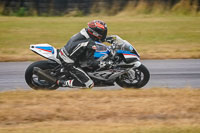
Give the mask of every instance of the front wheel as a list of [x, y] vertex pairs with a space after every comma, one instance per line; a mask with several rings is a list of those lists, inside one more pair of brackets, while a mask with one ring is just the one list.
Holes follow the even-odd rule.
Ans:
[[142, 64], [137, 68], [133, 69], [130, 70], [126, 73], [122, 75], [116, 79], [116, 83], [120, 86], [124, 88], [133, 88], [137, 89], [142, 87], [146, 85], [148, 82], [150, 78], [150, 74], [147, 68]]
[[32, 63], [26, 70], [25, 75], [25, 79], [27, 84], [32, 88], [36, 90], [54, 90], [58, 88], [59, 86], [55, 84], [53, 84], [45, 80], [33, 73], [34, 66], [35, 67], [37, 67], [43, 70], [49, 70], [54, 68], [57, 64], [55, 63], [49, 63], [49, 61], [45, 60], [47, 61], [40, 61]]

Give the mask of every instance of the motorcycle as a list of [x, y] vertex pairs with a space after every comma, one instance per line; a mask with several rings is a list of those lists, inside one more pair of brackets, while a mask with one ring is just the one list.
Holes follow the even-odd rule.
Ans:
[[[88, 67], [86, 62], [80, 62], [80, 66], [90, 77], [94, 82], [94, 87], [114, 86], [116, 83], [123, 88], [130, 88], [137, 89], [142, 87], [146, 85], [150, 78], [150, 74], [148, 70], [140, 61], [140, 57], [138, 53], [134, 47], [127, 41], [122, 39], [116, 35], [112, 36], [115, 38], [110, 47], [104, 44], [99, 42], [95, 42], [96, 44], [96, 49], [94, 57], [97, 61], [101, 61], [109, 63], [109, 67], [94, 69]], [[34, 44], [30, 46], [30, 50], [49, 60], [44, 60], [35, 62], [30, 65], [26, 70], [25, 75], [25, 80], [28, 85], [32, 88], [36, 90], [54, 90], [60, 87], [56, 83], [57, 79], [69, 80], [74, 78], [72, 74], [64, 68], [61, 62], [57, 57], [59, 50], [48, 44]]]

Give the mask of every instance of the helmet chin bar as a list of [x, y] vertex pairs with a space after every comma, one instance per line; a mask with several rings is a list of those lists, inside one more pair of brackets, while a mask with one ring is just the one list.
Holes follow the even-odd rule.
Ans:
[[88, 33], [93, 36], [99, 40], [103, 39], [102, 38], [102, 35], [98, 34], [97, 32], [90, 28], [88, 28]]

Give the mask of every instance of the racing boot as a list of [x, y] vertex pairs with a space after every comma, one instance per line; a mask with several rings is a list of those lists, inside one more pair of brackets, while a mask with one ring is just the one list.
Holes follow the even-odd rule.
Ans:
[[56, 84], [57, 82], [57, 86], [58, 85], [61, 87], [68, 87], [73, 88], [73, 81], [75, 80], [66, 80], [68, 81], [62, 80], [57, 80]]
[[78, 80], [74, 79], [72, 80], [66, 80], [68, 81], [62, 80], [57, 80], [57, 82], [56, 82], [58, 86], [62, 87], [66, 87], [75, 88], [75, 87], [82, 88], [90, 88], [90, 89], [94, 87], [94, 84], [92, 80], [87, 81], [85, 84], [80, 83]]

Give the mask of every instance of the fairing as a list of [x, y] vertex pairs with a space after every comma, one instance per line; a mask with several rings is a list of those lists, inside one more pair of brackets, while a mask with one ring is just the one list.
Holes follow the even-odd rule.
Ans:
[[105, 55], [105, 54], [109, 54], [110, 52], [109, 48], [107, 48], [109, 47], [104, 44], [99, 42], [95, 42], [96, 44], [96, 48], [97, 48], [95, 53], [94, 54], [94, 58], [97, 59]]
[[126, 63], [130, 63], [135, 61], [139, 61], [140, 60], [139, 55], [135, 48], [128, 42], [127, 41], [122, 39], [118, 36], [113, 36], [115, 39], [114, 45], [110, 46], [107, 46], [99, 42], [96, 42], [97, 48], [96, 53], [95, 51], [94, 57], [97, 59], [105, 55], [105, 54], [109, 54], [111, 50], [109, 49], [113, 48], [116, 52], [116, 54], [120, 54], [123, 55], [124, 58]]
[[30, 49], [34, 52], [48, 59], [55, 61], [60, 64], [61, 64], [60, 60], [56, 58], [57, 54], [57, 49], [48, 44], [32, 44], [31, 46], [30, 44]]

